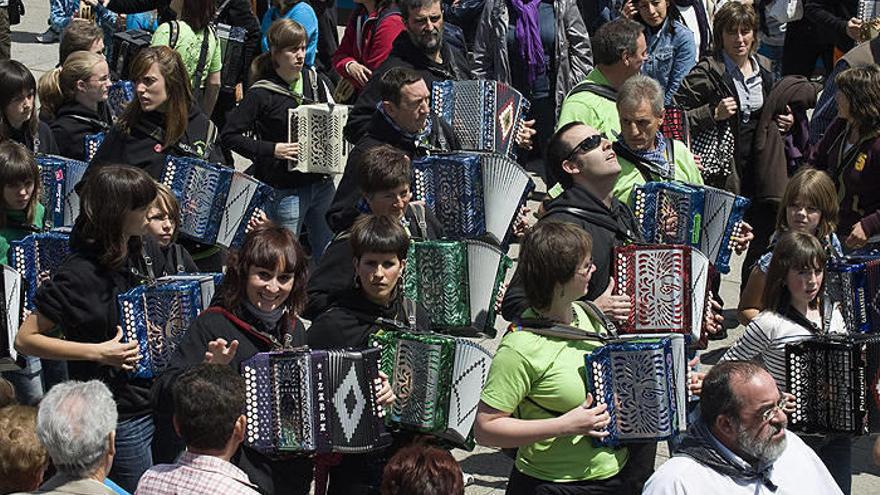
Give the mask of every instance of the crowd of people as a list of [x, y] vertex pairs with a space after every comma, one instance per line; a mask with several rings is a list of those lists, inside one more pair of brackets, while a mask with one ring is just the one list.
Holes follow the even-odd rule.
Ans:
[[[853, 323], [823, 292], [827, 265], [880, 244], [880, 162], [880, 46], [854, 0], [481, 0], [358, 0], [338, 40], [336, 5], [319, 0], [51, 0], [49, 27], [37, 40], [60, 45], [58, 65], [38, 78], [13, 56], [9, 34], [20, 14], [21, 0], [0, 0], [0, 262], [9, 265], [10, 243], [54, 226], [44, 203], [38, 154], [90, 162], [77, 191], [81, 208], [70, 233], [71, 255], [41, 282], [14, 339], [18, 367], [0, 378], [0, 492], [181, 494], [188, 493], [309, 493], [313, 486], [332, 494], [464, 494], [465, 477], [446, 445], [424, 436], [396, 431], [391, 446], [369, 453], [326, 456], [267, 455], [248, 444], [243, 363], [260, 353], [288, 348], [363, 349], [389, 324], [417, 332], [432, 332], [430, 308], [404, 297], [404, 275], [413, 243], [450, 237], [429, 206], [413, 199], [413, 161], [428, 155], [465, 150], [456, 128], [431, 109], [432, 86], [438, 81], [497, 80], [519, 91], [531, 104], [515, 136], [517, 161], [545, 184], [533, 218], [523, 208], [511, 228], [520, 249], [515, 271], [496, 306], [510, 326], [500, 339], [478, 405], [472, 434], [479, 445], [503, 449], [514, 458], [507, 494], [852, 493], [852, 435], [791, 432], [786, 428], [795, 403], [786, 381], [785, 345], [821, 335], [853, 333]], [[615, 248], [645, 241], [634, 213], [636, 187], [660, 181], [719, 188], [748, 198], [752, 203], [731, 244], [744, 258], [737, 318], [746, 330], [706, 374], [692, 349], [688, 388], [697, 399], [686, 431], [670, 442], [672, 458], [654, 470], [657, 441], [602, 446], [612, 415], [585, 387], [584, 358], [633, 315], [634, 301], [613, 279]], [[273, 189], [273, 200], [250, 225], [242, 246], [228, 250], [180, 236], [181, 204], [161, 180], [169, 154], [229, 166], [246, 162], [245, 172]], [[132, 373], [142, 357], [138, 343], [124, 339], [116, 296], [161, 276], [200, 272], [224, 273], [212, 303], [190, 325], [161, 375], [148, 379]], [[288, 138], [289, 111], [305, 104], [350, 104], [344, 135], [351, 147], [341, 177], [292, 169], [303, 149]], [[124, 61], [135, 94], [122, 113], [113, 112], [107, 98], [123, 56], [114, 34], [137, 29], [151, 33], [151, 42]], [[703, 325], [712, 340], [726, 335], [717, 271], [712, 270]], [[241, 70], [230, 76], [219, 25], [244, 29]], [[374, 402], [387, 409], [396, 401], [390, 377], [380, 373]], [[90, 152], [85, 138], [100, 132], [104, 140]]]

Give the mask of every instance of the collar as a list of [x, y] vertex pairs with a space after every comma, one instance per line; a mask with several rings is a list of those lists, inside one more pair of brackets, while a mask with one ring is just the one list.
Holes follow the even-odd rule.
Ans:
[[257, 486], [251, 482], [247, 474], [235, 465], [218, 457], [209, 455], [195, 454], [187, 450], [178, 458], [177, 465], [182, 466], [188, 466], [200, 471], [211, 472], [231, 478], [247, 486], [257, 490]]
[[618, 137], [617, 144], [633, 155], [647, 162], [652, 168], [651, 172], [656, 174], [664, 179], [669, 180], [674, 177], [674, 171], [673, 164], [669, 162], [669, 157], [667, 151], [667, 143], [663, 134], [658, 129], [655, 139], [655, 145], [654, 149], [645, 151], [635, 150], [628, 146], [625, 142], [621, 133]]
[[40, 492], [50, 492], [67, 493], [81, 495], [117, 495], [113, 490], [99, 481], [92, 479], [78, 479], [62, 473], [58, 473], [43, 484], [40, 488]]
[[413, 141], [417, 147], [419, 143], [424, 143], [429, 135], [430, 135], [432, 127], [432, 119], [430, 113], [426, 121], [424, 128], [419, 132], [415, 133], [411, 133], [400, 128], [389, 115], [385, 112], [383, 102], [379, 101], [376, 106], [376, 109], [384, 119], [394, 130], [408, 141]]
[[[735, 62], [722, 50], [721, 52], [724, 65], [727, 70], [731, 75], [733, 79], [742, 81], [746, 80], [745, 76]], [[748, 79], [750, 80], [756, 77], [761, 77], [760, 70], [757, 59], [754, 55], [749, 55], [749, 61], [753, 69], [753, 74]]]

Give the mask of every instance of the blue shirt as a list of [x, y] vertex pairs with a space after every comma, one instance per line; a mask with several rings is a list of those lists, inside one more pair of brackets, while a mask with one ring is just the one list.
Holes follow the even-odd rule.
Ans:
[[310, 5], [304, 1], [300, 1], [289, 10], [286, 14], [282, 16], [277, 8], [273, 7], [268, 10], [263, 17], [261, 26], [262, 36], [262, 51], [266, 53], [269, 49], [266, 35], [273, 22], [279, 18], [283, 17], [291, 19], [300, 24], [304, 29], [307, 36], [307, 40], [305, 60], [304, 64], [307, 66], [314, 66], [318, 39], [318, 20], [316, 14]]

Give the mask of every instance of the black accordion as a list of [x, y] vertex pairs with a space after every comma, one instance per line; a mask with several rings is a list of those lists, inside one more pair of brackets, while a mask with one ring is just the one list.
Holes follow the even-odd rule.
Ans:
[[2, 295], [0, 302], [0, 315], [3, 327], [0, 331], [0, 371], [5, 371], [19, 369], [15, 364], [17, 358], [17, 353], [14, 348], [14, 341], [22, 319], [25, 292], [23, 288], [23, 279], [17, 271], [5, 265], [0, 265], [3, 274]]
[[390, 444], [390, 436], [384, 427], [384, 408], [377, 403], [376, 395], [381, 386], [379, 375], [379, 350], [349, 351], [337, 350], [321, 351], [302, 349], [257, 354], [242, 364], [241, 373], [245, 380], [247, 403], [246, 407], [247, 421], [245, 444], [264, 455], [275, 457], [291, 454], [340, 453], [364, 453], [386, 447]]
[[823, 336], [785, 345], [787, 390], [797, 398], [795, 412], [790, 415], [789, 426], [791, 430], [813, 433], [836, 433], [859, 435], [880, 432], [880, 336], [874, 335]]
[[124, 80], [129, 79], [130, 64], [140, 50], [151, 45], [152, 38], [152, 34], [143, 30], [135, 29], [116, 33], [113, 35], [112, 48], [113, 60], [109, 61], [110, 69], [113, 76], [114, 80]]
[[244, 47], [246, 35], [246, 30], [241, 27], [218, 23], [216, 26], [216, 34], [220, 45], [222, 62], [221, 77], [221, 90], [226, 91], [233, 91], [235, 87], [242, 79], [242, 71], [245, 69], [244, 64]]

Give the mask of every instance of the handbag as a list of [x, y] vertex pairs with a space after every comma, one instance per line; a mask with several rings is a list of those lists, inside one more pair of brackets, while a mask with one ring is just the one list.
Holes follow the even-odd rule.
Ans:
[[691, 140], [692, 150], [694, 154], [699, 156], [703, 168], [701, 174], [706, 182], [712, 182], [716, 179], [724, 179], [732, 173], [732, 165], [735, 149], [733, 129], [729, 121], [717, 122], [715, 126], [693, 133]]

